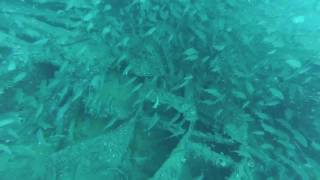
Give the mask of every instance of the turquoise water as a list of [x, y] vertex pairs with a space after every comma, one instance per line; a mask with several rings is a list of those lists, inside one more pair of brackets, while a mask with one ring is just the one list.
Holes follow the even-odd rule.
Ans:
[[320, 20], [320, 0], [284, 0], [278, 1], [262, 0], [53, 0], [0, 0], [0, 180], [220, 180], [320, 180], [320, 174]]

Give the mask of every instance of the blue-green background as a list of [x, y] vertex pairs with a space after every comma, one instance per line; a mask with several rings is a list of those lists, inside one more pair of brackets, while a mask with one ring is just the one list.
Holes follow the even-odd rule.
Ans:
[[316, 180], [320, 179], [320, 38], [320, 0], [133, 0], [0, 0], [0, 180], [200, 180]]

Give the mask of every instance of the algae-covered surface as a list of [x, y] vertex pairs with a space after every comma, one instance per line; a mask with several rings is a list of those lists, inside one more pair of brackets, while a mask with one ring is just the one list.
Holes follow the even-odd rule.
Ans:
[[308, 0], [274, 1], [270, 0], [0, 0], [0, 180], [183, 180], [320, 180], [320, 0]]

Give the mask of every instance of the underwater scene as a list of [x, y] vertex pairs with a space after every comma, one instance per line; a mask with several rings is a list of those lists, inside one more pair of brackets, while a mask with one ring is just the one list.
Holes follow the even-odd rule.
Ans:
[[320, 0], [0, 0], [0, 180], [320, 180]]

